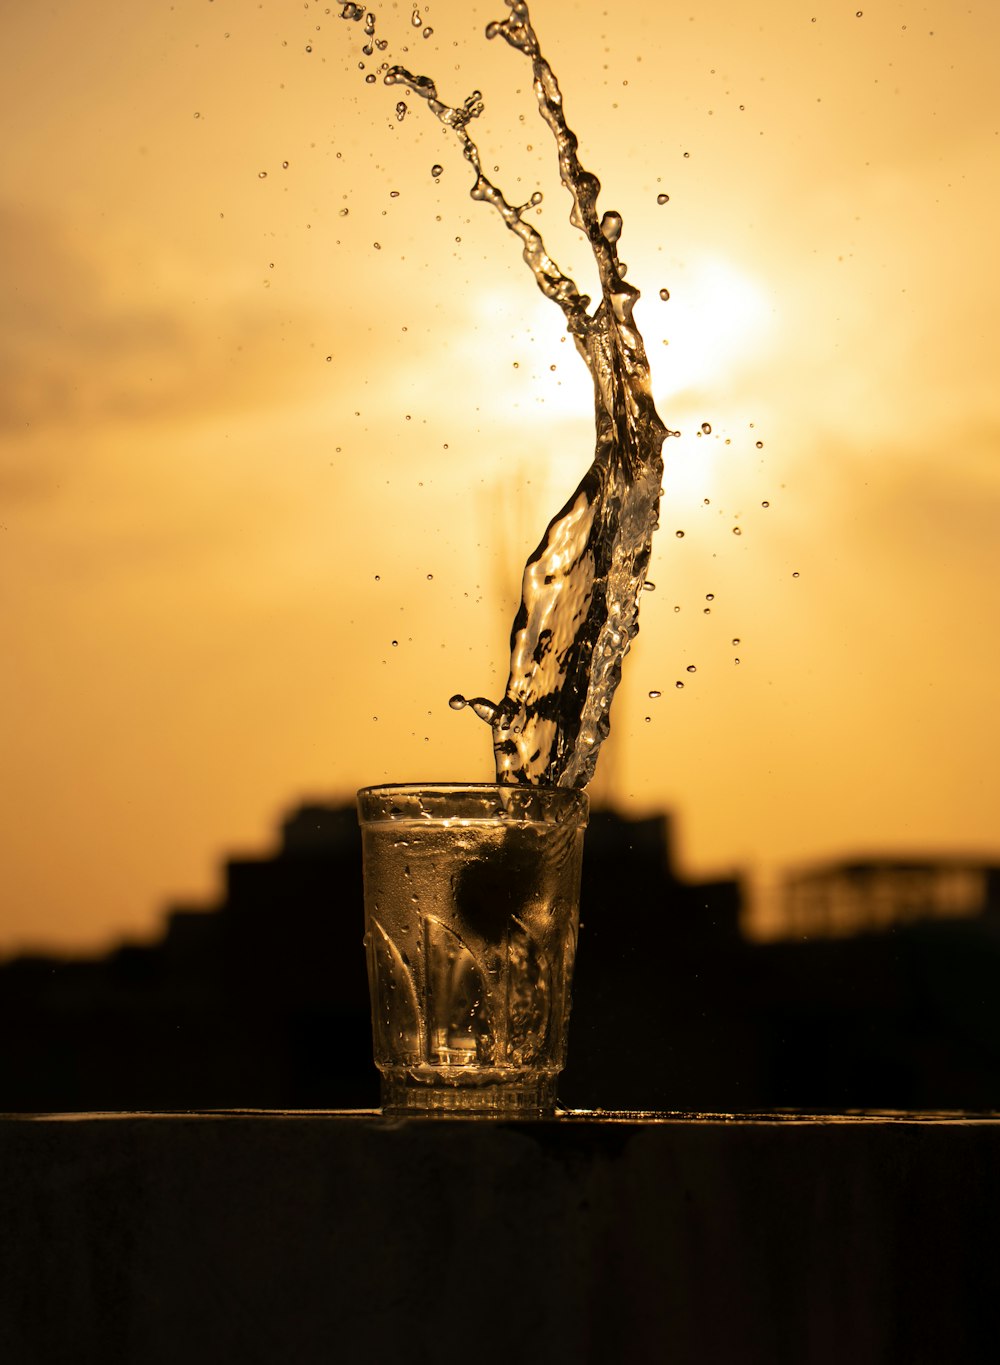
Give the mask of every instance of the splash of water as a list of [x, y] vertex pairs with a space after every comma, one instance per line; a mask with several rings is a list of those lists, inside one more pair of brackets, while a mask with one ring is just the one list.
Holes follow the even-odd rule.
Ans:
[[[442, 101], [433, 80], [396, 65], [385, 71], [385, 84], [409, 87], [458, 138], [475, 177], [470, 196], [493, 207], [522, 244], [522, 254], [543, 294], [562, 309], [567, 329], [594, 380], [596, 445], [593, 462], [574, 493], [553, 519], [524, 569], [520, 606], [512, 627], [510, 673], [503, 699], [497, 705], [479, 697], [467, 703], [492, 726], [497, 782], [584, 787], [592, 778], [601, 744], [609, 733], [611, 701], [620, 681], [623, 661], [638, 630], [638, 607], [656, 527], [663, 465], [660, 448], [669, 431], [655, 411], [644, 344], [632, 316], [640, 292], [624, 280], [617, 252], [623, 218], [613, 210], [598, 216], [599, 179], [578, 160], [578, 140], [566, 121], [560, 84], [540, 49], [525, 0], [506, 0], [510, 15], [487, 26], [487, 38], [501, 37], [530, 61], [539, 112], [555, 138], [561, 180], [572, 200], [570, 223], [587, 238], [597, 268], [602, 296], [596, 307], [549, 255], [539, 231], [525, 219], [526, 211], [542, 201], [538, 192], [521, 206], [512, 205], [485, 173], [468, 125], [484, 111], [481, 92], [475, 91], [457, 107]], [[458, 695], [450, 701], [457, 710], [466, 700]]]

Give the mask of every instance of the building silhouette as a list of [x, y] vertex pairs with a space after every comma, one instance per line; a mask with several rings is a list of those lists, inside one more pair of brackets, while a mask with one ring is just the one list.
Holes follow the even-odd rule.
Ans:
[[[776, 942], [756, 943], [740, 933], [745, 898], [740, 881], [688, 882], [676, 872], [667, 816], [635, 820], [598, 809], [588, 827], [568, 1066], [559, 1093], [564, 1105], [579, 1108], [751, 1111], [770, 1108], [1000, 1108], [1000, 870], [974, 861], [851, 861], [797, 871], [779, 889], [787, 936]], [[91, 961], [24, 955], [0, 967], [0, 1111], [242, 1108], [366, 1108], [378, 1105], [364, 955], [360, 839], [354, 808], [315, 802], [298, 807], [282, 824], [278, 849], [270, 856], [228, 859], [217, 904], [173, 907], [155, 945], [126, 945]]]

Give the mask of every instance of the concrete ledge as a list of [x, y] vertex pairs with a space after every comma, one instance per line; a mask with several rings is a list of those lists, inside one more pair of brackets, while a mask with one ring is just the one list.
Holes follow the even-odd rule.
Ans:
[[13, 1365], [209, 1362], [408, 1362], [668, 1362], [672, 1365], [893, 1365], [963, 1365], [994, 1360], [1000, 1336], [1000, 1118], [926, 1115], [860, 1116], [571, 1114], [540, 1122], [385, 1119], [373, 1113], [208, 1112], [180, 1114], [49, 1115], [0, 1117], [0, 1359]]

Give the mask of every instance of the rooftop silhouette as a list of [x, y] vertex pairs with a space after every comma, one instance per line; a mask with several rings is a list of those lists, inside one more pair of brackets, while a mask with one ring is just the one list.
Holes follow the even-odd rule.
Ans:
[[[1000, 1007], [994, 985], [1000, 965], [1000, 869], [978, 862], [882, 859], [829, 864], [794, 873], [779, 889], [788, 935], [781, 941], [757, 943], [740, 932], [746, 899], [739, 879], [690, 882], [676, 872], [668, 816], [630, 820], [610, 810], [595, 810], [587, 834], [568, 1066], [559, 1090], [562, 1103], [580, 1108], [754, 1111], [769, 1108], [1000, 1108]], [[0, 1062], [0, 1110], [235, 1108], [368, 1108], [378, 1104], [364, 951], [360, 839], [354, 807], [312, 802], [289, 813], [272, 855], [227, 859], [217, 904], [176, 906], [167, 913], [162, 939], [153, 945], [126, 945], [89, 961], [24, 955], [0, 967], [0, 1019], [7, 1041]]]

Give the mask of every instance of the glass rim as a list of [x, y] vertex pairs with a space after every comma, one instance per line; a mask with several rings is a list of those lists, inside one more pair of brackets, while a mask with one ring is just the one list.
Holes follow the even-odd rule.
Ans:
[[363, 825], [408, 820], [426, 823], [489, 822], [538, 823], [586, 826], [589, 815], [589, 798], [583, 790], [574, 788], [481, 782], [406, 782], [375, 784], [360, 788], [356, 796], [359, 821]]

